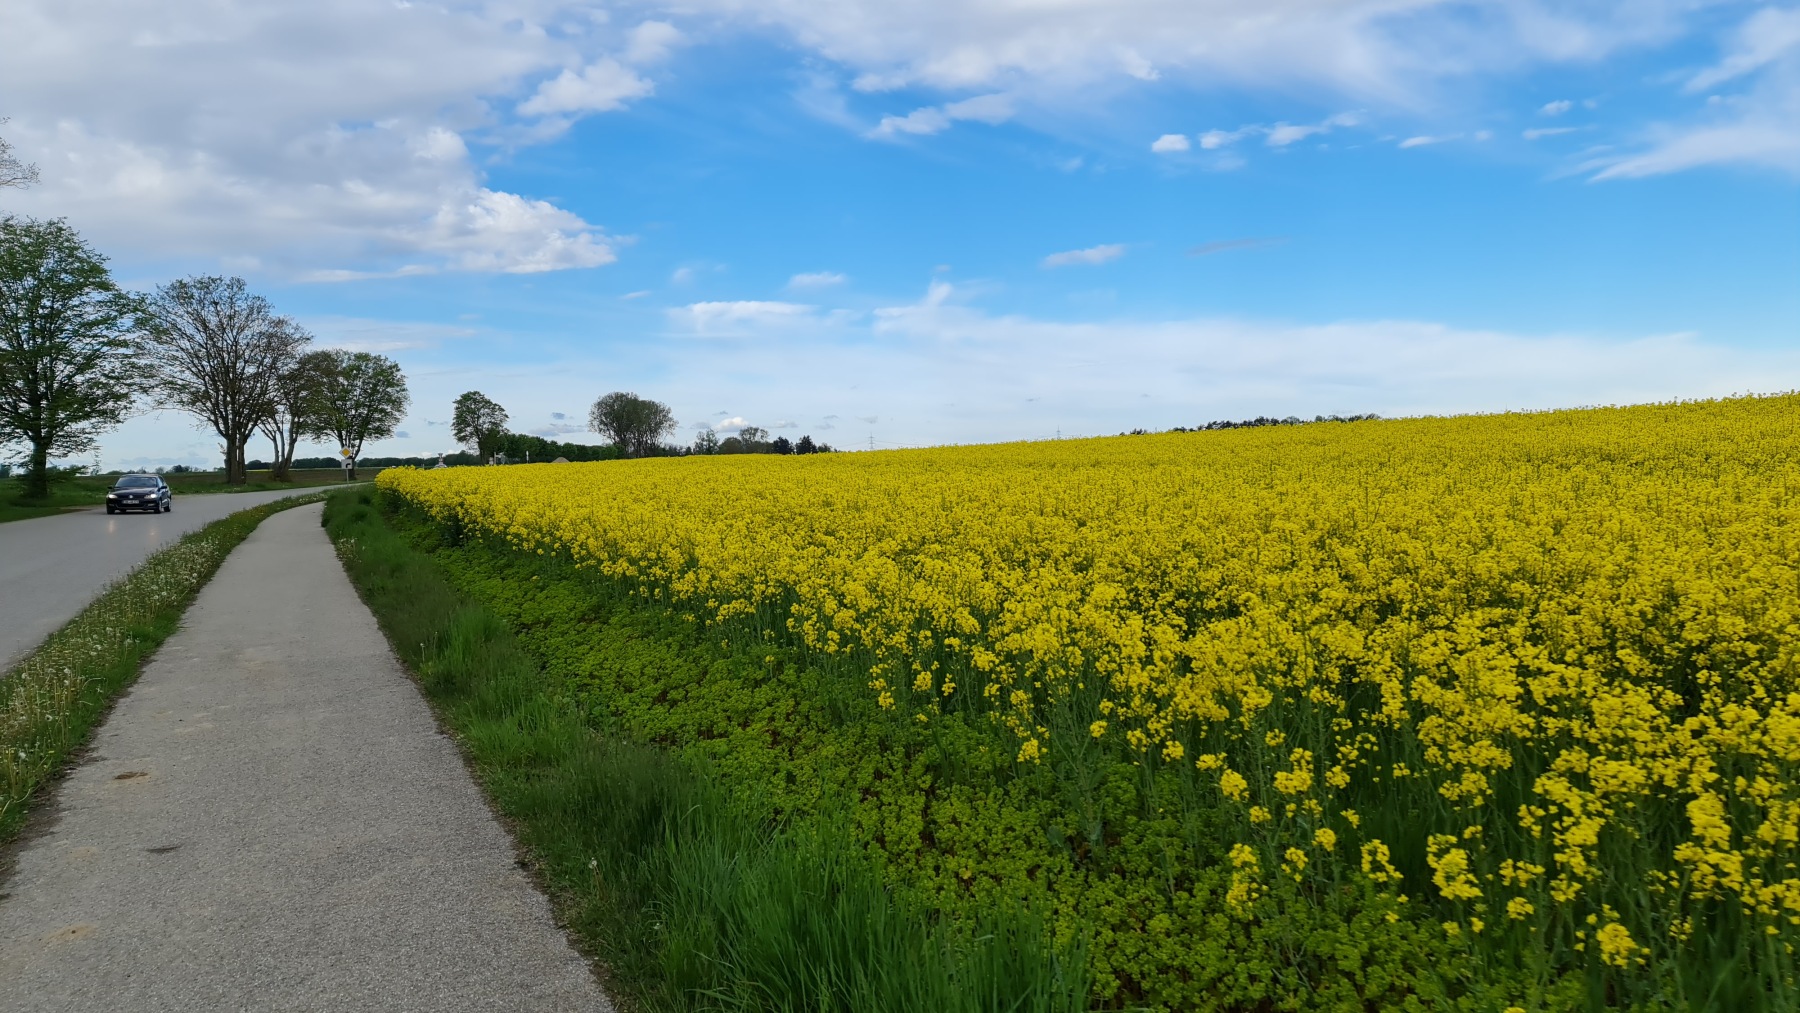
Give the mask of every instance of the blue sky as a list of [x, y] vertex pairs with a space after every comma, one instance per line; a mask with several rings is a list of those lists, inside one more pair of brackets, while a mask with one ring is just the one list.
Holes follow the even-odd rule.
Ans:
[[[1444, 413], [1654, 400], [1800, 388], [1800, 6], [1694, 0], [1553, 3], [1386, 0], [1066, 0], [1058, 3], [705, 0], [683, 4], [271, 2], [215, 0], [151, 10], [120, 0], [15, 0], [0, 13], [0, 131], [43, 170], [41, 186], [0, 198], [5, 210], [69, 217], [137, 288], [193, 272], [239, 273], [326, 343], [378, 350], [402, 362], [416, 398], [405, 432], [368, 453], [434, 453], [454, 448], [443, 424], [456, 393], [479, 388], [509, 408], [516, 428], [584, 440], [585, 407], [606, 390], [628, 389], [672, 404], [683, 433], [751, 424], [855, 447], [986, 441], [1159, 428], [1255, 414]], [[102, 441], [108, 466], [212, 461], [217, 440], [176, 416], [149, 413]]]

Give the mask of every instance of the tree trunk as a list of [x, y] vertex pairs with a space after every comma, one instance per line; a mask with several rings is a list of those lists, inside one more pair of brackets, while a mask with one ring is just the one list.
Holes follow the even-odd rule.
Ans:
[[298, 432], [290, 429], [285, 448], [280, 457], [280, 472], [279, 481], [291, 481], [292, 462], [299, 437]]
[[245, 435], [228, 439], [227, 450], [227, 485], [241, 485], [247, 483], [247, 475], [245, 467], [245, 450], [249, 437]]
[[288, 481], [288, 462], [283, 456], [283, 446], [281, 440], [271, 436], [272, 451], [271, 470], [271, 481]]
[[24, 500], [42, 500], [47, 498], [49, 493], [48, 452], [48, 444], [33, 442], [30, 458], [30, 467], [25, 479]]

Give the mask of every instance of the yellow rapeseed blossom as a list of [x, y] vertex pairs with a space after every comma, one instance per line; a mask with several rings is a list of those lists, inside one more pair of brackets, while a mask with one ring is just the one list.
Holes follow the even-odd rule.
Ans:
[[[1800, 597], [1800, 395], [1582, 411], [1357, 423], [807, 457], [747, 456], [382, 472], [376, 483], [457, 532], [559, 560], [704, 623], [723, 640], [777, 640], [848, 673], [897, 718], [963, 713], [1017, 744], [1016, 761], [1056, 772], [1057, 757], [1104, 750], [1132, 764], [1194, 756], [1204, 783], [1213, 773], [1239, 831], [1270, 856], [1317, 843], [1316, 864], [1343, 863], [1386, 890], [1403, 888], [1386, 845], [1357, 835], [1378, 832], [1428, 861], [1407, 886], [1452, 926], [1471, 924], [1457, 906], [1506, 895], [1505, 913], [1667, 910], [1655, 924], [1609, 918], [1592, 939], [1609, 964], [1636, 963], [1694, 913], [1730, 910], [1786, 933], [1800, 914]], [[1258, 880], [1233, 875], [1234, 910], [1249, 910]]]

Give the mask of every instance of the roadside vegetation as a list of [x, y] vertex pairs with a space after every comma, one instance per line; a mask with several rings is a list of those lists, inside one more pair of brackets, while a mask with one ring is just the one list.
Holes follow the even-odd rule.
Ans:
[[231, 551], [271, 514], [321, 498], [315, 493], [253, 508], [216, 521], [158, 552], [102, 593], [95, 601], [0, 678], [0, 846], [10, 841], [20, 828], [38, 792], [81, 747], [118, 694], [133, 682], [146, 658], [173, 633], [187, 607]]
[[[603, 964], [610, 988], [632, 1008], [661, 1011], [756, 1010], [819, 1013], [910, 1013], [914, 1011], [1068, 1013], [1087, 1008], [1080, 950], [1054, 947], [1032, 911], [1000, 908], [965, 923], [951, 923], [888, 889], [868, 855], [834, 818], [786, 821], [740, 803], [690, 758], [597, 720], [588, 692], [546, 673], [493, 610], [457, 588], [434, 551], [446, 548], [438, 530], [369, 489], [333, 494], [324, 521], [354, 582], [446, 725], [453, 730], [480, 782], [515, 830], [578, 946]], [[693, 672], [692, 630], [674, 614], [645, 615], [628, 606], [589, 618], [596, 651], [628, 651], [633, 633], [646, 636], [633, 662], [673, 672]], [[703, 663], [747, 675], [764, 668], [755, 652], [707, 653]]]

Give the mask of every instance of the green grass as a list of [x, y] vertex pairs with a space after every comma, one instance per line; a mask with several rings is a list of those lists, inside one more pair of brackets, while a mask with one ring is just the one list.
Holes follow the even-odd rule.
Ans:
[[638, 1009], [885, 1013], [906, 1011], [1071, 1013], [1084, 1008], [1083, 955], [1051, 953], [1044, 927], [1028, 914], [997, 911], [970, 924], [948, 924], [890, 892], [848, 832], [830, 816], [784, 826], [742, 816], [707, 773], [656, 748], [602, 735], [520, 646], [498, 616], [456, 592], [436, 562], [384, 518], [374, 493], [363, 488], [330, 497], [324, 521], [354, 582], [445, 724], [452, 729], [495, 806], [513, 825], [578, 947], [602, 962], [615, 995]]
[[188, 605], [230, 552], [270, 514], [316, 500], [317, 496], [288, 499], [242, 511], [216, 521], [158, 552], [102, 593], [93, 603], [0, 678], [0, 845], [16, 836], [38, 794], [84, 742], [116, 696], [135, 679], [144, 660], [173, 633]]
[[[106, 492], [117, 479], [116, 475], [74, 478], [54, 484], [47, 500], [34, 502], [21, 499], [22, 481], [16, 477], [0, 480], [0, 523], [56, 514], [66, 510], [104, 505]], [[175, 496], [283, 490], [337, 485], [345, 483], [342, 469], [304, 469], [291, 472], [291, 481], [279, 482], [271, 480], [269, 471], [251, 471], [246, 484], [235, 486], [225, 484], [223, 472], [204, 472], [169, 474], [164, 476]], [[357, 473], [357, 481], [371, 480], [382, 468], [362, 468]]]

